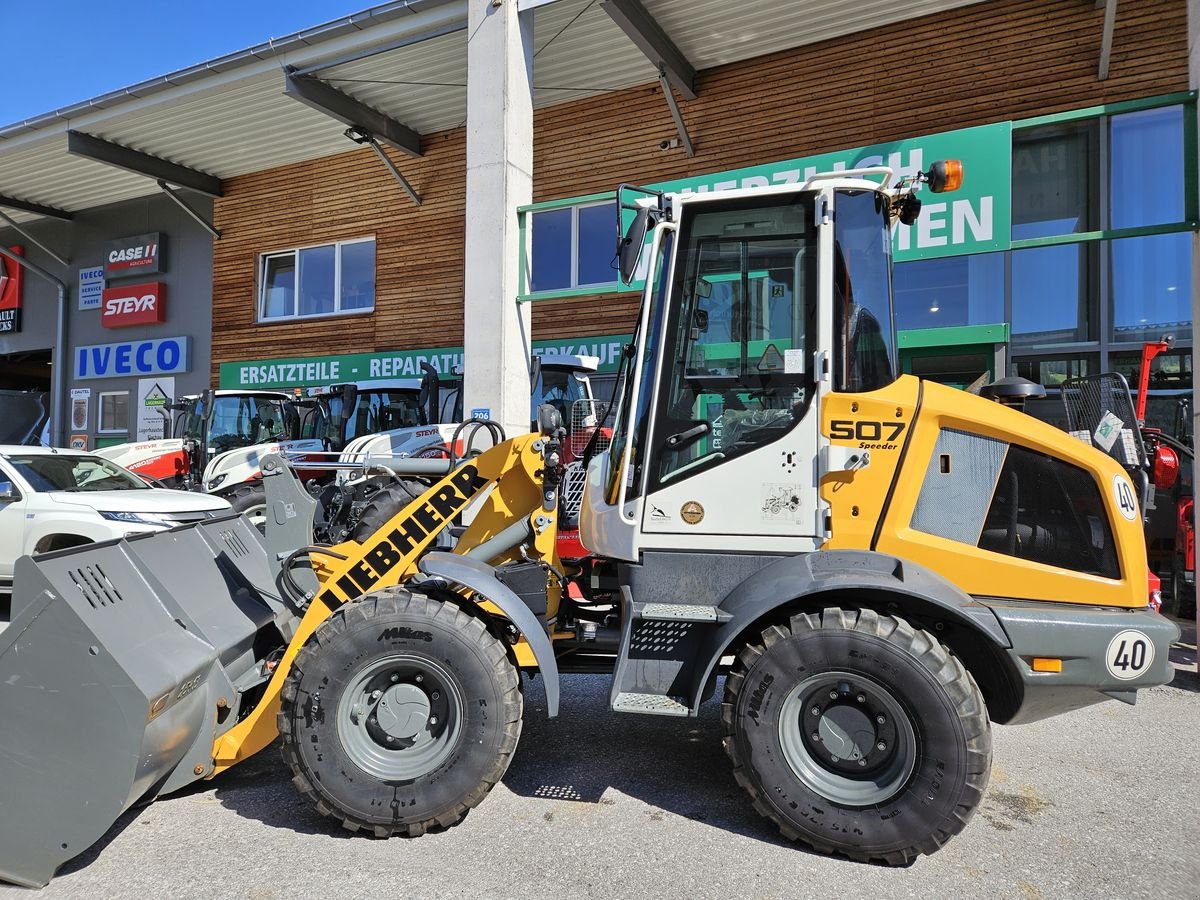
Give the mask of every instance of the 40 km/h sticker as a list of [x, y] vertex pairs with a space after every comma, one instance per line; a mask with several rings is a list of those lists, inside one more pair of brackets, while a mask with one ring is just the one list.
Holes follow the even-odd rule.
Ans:
[[1138, 514], [1138, 506], [1132, 486], [1126, 477], [1120, 474], [1115, 474], [1113, 478], [1113, 486], [1114, 498], [1119, 510], [1123, 517], [1130, 521], [1135, 520]]
[[1106, 663], [1109, 673], [1114, 677], [1121, 680], [1131, 680], [1145, 673], [1152, 664], [1154, 657], [1154, 645], [1146, 635], [1137, 630], [1124, 630], [1115, 635], [1108, 646], [1106, 657]]

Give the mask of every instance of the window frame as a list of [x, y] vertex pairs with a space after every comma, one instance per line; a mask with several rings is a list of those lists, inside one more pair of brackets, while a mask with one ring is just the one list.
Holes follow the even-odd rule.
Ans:
[[[594, 295], [619, 291], [619, 282], [615, 268], [611, 281], [579, 284], [579, 210], [617, 203], [615, 191], [578, 197], [533, 204], [519, 208], [519, 239], [521, 248], [520, 285], [519, 301], [528, 302], [536, 300]], [[534, 291], [532, 287], [533, 271], [532, 247], [533, 241], [533, 217], [538, 214], [563, 209], [571, 209], [570, 262], [570, 284], [566, 287]]]
[[[97, 435], [120, 434], [129, 434], [130, 407], [129, 400], [130, 390], [114, 390], [112, 391], [102, 391], [97, 394]], [[124, 427], [114, 428], [107, 428], [103, 427], [104, 419], [104, 408], [106, 399], [116, 396], [123, 396], [126, 401], [126, 421]]]
[[[373, 234], [363, 237], [301, 245], [287, 249], [260, 252], [258, 256], [256, 298], [256, 324], [262, 325], [369, 314], [375, 313], [377, 294], [377, 237]], [[309, 314], [297, 313], [300, 295], [300, 251], [334, 247], [334, 268], [333, 279], [335, 290], [333, 311]], [[368, 242], [376, 245], [375, 274], [371, 306], [342, 309], [342, 247]], [[295, 285], [293, 291], [292, 315], [265, 317], [265, 310], [268, 260], [284, 258], [290, 255], [293, 259]]]

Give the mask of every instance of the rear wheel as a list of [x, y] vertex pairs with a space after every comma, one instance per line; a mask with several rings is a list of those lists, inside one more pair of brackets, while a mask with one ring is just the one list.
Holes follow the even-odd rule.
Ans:
[[381, 837], [396, 834], [420, 835], [430, 828], [452, 826], [481, 801], [506, 771], [520, 736], [522, 701], [517, 674], [502, 645], [479, 620], [455, 605], [399, 588], [387, 588], [343, 606], [321, 625], [297, 657], [283, 688], [278, 724], [285, 757], [300, 791], [311, 798], [321, 813], [337, 819], [351, 832], [366, 828]]
[[254, 526], [261, 532], [265, 532], [266, 514], [267, 503], [264, 485], [260, 482], [241, 485], [227, 497], [234, 511], [247, 517]]
[[964, 827], [983, 797], [990, 770], [992, 739], [984, 700], [969, 673], [937, 640], [901, 619], [875, 613], [831, 608], [816, 614], [797, 614], [786, 624], [769, 627], [741, 652], [727, 680], [722, 712], [724, 744], [734, 764], [735, 778], [752, 796], [756, 810], [776, 823], [784, 835], [825, 852], [838, 852], [855, 859], [904, 864], [921, 854], [934, 852]]

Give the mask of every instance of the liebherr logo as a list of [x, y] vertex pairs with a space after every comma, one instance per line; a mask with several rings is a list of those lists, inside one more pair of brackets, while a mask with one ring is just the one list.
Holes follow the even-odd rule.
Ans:
[[369, 591], [390, 571], [403, 561], [415, 558], [488, 481], [479, 475], [478, 469], [472, 465], [464, 465], [450, 474], [424, 495], [427, 499], [413, 510], [381, 539], [377, 540], [333, 583], [321, 595], [322, 601], [332, 609]]

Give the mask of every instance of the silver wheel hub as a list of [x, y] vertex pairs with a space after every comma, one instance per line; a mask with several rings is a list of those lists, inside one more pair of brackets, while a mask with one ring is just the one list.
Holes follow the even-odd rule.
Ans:
[[415, 685], [401, 684], [389, 688], [382, 696], [375, 711], [379, 727], [386, 735], [399, 740], [412, 740], [421, 732], [427, 729], [431, 711], [431, 705], [428, 695]]

